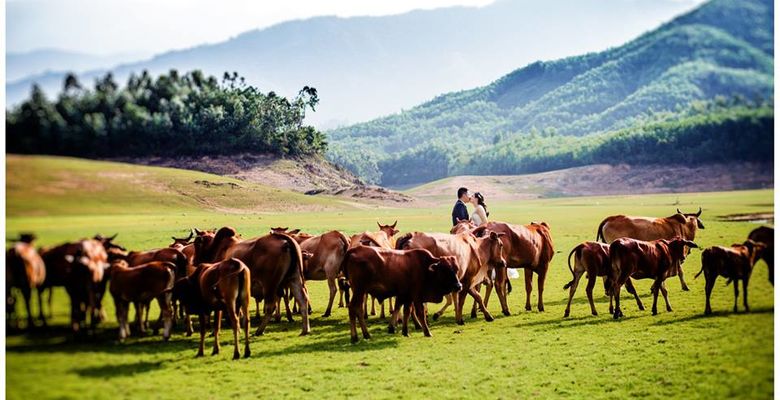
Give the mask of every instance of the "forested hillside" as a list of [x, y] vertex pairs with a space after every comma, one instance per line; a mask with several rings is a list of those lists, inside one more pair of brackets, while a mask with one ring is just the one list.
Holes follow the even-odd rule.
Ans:
[[[580, 165], [596, 160], [610, 162], [607, 149], [612, 145], [620, 147], [638, 140], [663, 141], [663, 137], [692, 138], [704, 132], [713, 132], [719, 138], [729, 138], [739, 133], [722, 129], [750, 129], [761, 142], [772, 142], [773, 44], [773, 4], [771, 0], [714, 0], [622, 46], [601, 52], [547, 62], [537, 62], [515, 71], [484, 87], [441, 96], [403, 113], [329, 132], [331, 146], [330, 157], [368, 180], [387, 185], [427, 181], [458, 173], [517, 173]], [[619, 154], [623, 161], [636, 163], [659, 162], [664, 146], [631, 146], [631, 154]], [[756, 154], [740, 152], [744, 147], [729, 147], [720, 157], [739, 159]]]
[[313, 110], [319, 100], [316, 89], [305, 86], [293, 100], [281, 97], [272, 92], [264, 93], [244, 83], [244, 79], [235, 74], [225, 74], [221, 82], [196, 70], [182, 75], [173, 70], [156, 78], [144, 71], [141, 75], [131, 75], [126, 85], [119, 87], [110, 73], [95, 82], [94, 90], [84, 86], [72, 74], [65, 78], [63, 93], [55, 101], [49, 101], [38, 88], [34, 88], [29, 99], [6, 113], [7, 152], [15, 153], [67, 155], [88, 157], [167, 156], [209, 155], [251, 153], [268, 153], [292, 156], [322, 154], [326, 148], [325, 136], [314, 128], [303, 124], [306, 109]]

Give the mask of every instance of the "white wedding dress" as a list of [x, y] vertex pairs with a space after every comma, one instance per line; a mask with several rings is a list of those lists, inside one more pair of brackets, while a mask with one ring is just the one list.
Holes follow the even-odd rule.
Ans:
[[[472, 222], [479, 226], [487, 222], [488, 221], [483, 221], [476, 209], [471, 216]], [[519, 272], [514, 268], [507, 268], [507, 277], [510, 279], [516, 279], [520, 277]], [[495, 271], [491, 275], [491, 279], [495, 279]], [[484, 213], [484, 208], [480, 205], [476, 207], [482, 208]]]
[[[479, 212], [475, 209], [476, 210], [472, 213], [471, 218], [472, 222], [478, 226], [480, 226], [488, 221], [483, 221], [479, 214]], [[477, 208], [482, 208], [484, 214], [484, 208], [480, 205], [478, 205]]]

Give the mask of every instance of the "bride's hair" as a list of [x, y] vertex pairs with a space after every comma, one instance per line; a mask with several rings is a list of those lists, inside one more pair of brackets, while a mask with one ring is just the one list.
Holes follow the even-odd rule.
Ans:
[[475, 192], [474, 196], [477, 200], [478, 205], [481, 205], [485, 210], [486, 216], [489, 216], [490, 214], [487, 209], [484, 199], [483, 195], [479, 192]]

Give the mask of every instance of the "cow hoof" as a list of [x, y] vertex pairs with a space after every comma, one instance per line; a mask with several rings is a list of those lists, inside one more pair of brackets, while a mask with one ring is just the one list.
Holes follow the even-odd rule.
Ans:
[[264, 332], [259, 330], [255, 332], [254, 335], [255, 336], [263, 336]]
[[437, 311], [437, 313], [434, 313], [432, 319], [434, 320], [432, 321], [437, 321], [440, 317], [441, 313], [440, 315]]
[[193, 333], [194, 332], [186, 332], [185, 335], [187, 337], [191, 337]]
[[492, 322], [494, 321], [494, 317], [491, 316], [493, 315], [488, 315], [484, 317], [487, 322]]
[[457, 324], [460, 325], [465, 325], [464, 321], [465, 320], [461, 319], [457, 321]]
[[354, 344], [358, 342], [358, 337], [356, 336], [351, 336], [351, 343]]
[[569, 313], [570, 315], [569, 311], [565, 311], [564, 316], [562, 317], [566, 318], [569, 317]]
[[163, 338], [164, 342], [168, 342], [170, 339], [170, 337], [168, 336], [164, 336]]
[[308, 331], [302, 331], [299, 336], [307, 336], [310, 332]]
[[592, 315], [597, 316], [598, 316], [598, 313], [596, 311], [592, 311]]
[[240, 359], [240, 353], [237, 351], [235, 351], [233, 356], [233, 360], [237, 360]]
[[689, 287], [686, 285], [687, 286], [682, 286], [682, 291], [690, 291]]
[[470, 317], [473, 319], [476, 319], [477, 318], [477, 314], [476, 312], [472, 312]]
[[652, 311], [652, 315], [655, 315], [653, 316], [657, 315], [658, 311], [657, 313], [657, 309], [653, 309]]
[[640, 305], [639, 308], [640, 311], [645, 311], [645, 307]]
[[712, 313], [712, 311], [710, 310], [705, 310], [704, 313], [704, 315], [711, 315]]
[[371, 335], [370, 334], [366, 332], [366, 333], [363, 334], [364, 339], [370, 339], [371, 337]]
[[426, 337], [432, 337], [432, 334], [429, 332], [425, 332], [424, 335]]
[[331, 314], [328, 312], [327, 312], [323, 314], [322, 317], [322, 318], [326, 318], [330, 317]]
[[543, 306], [539, 306], [541, 307], [538, 307], [538, 311], [540, 312], [544, 312], [545, 311]]
[[733, 309], [734, 314], [735, 313], [738, 313], [738, 307], [735, 306]]
[[211, 356], [212, 354], [212, 356], [217, 355], [218, 355], [220, 351], [218, 351], [220, 350], [215, 348], [212, 352]]
[[502, 312], [504, 316], [509, 316], [512, 314], [508, 311], [510, 310], [503, 310]]
[[620, 318], [618, 317], [620, 317], [618, 313], [614, 313], [613, 315], [613, 319], [616, 320]]
[[402, 333], [404, 337], [409, 337], [409, 335], [408, 330], [404, 330]]
[[288, 317], [287, 320], [288, 322], [292, 322], [295, 320], [291, 317]]
[[244, 358], [250, 358], [250, 356], [251, 352], [247, 349], [244, 354]]
[[199, 358], [204, 356], [204, 353], [201, 351], [200, 351], [196, 354], [196, 358]]
[[531, 311], [532, 309], [533, 308], [529, 305], [526, 305], [525, 310], [527, 311]]
[[672, 308], [670, 307], [668, 307], [666, 308], [667, 312], [672, 312]]

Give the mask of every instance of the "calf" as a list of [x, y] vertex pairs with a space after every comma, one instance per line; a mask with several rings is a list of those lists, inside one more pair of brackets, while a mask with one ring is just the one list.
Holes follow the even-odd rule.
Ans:
[[[586, 293], [590, 304], [592, 315], [598, 315], [593, 300], [593, 290], [598, 276], [606, 276], [610, 268], [609, 245], [596, 242], [587, 241], [578, 245], [570, 252], [567, 260], [568, 266], [574, 278], [564, 286], [563, 289], [569, 289], [569, 298], [566, 309], [564, 313], [564, 317], [569, 317], [570, 311], [571, 303], [579, 282], [583, 274], [587, 273], [588, 282], [586, 288]], [[573, 254], [575, 263], [573, 269], [571, 263], [572, 256]]]
[[110, 283], [109, 290], [114, 300], [119, 328], [119, 340], [123, 341], [130, 334], [129, 317], [129, 303], [133, 304], [136, 311], [136, 327], [138, 334], [145, 334], [145, 329], [142, 319], [144, 307], [148, 307], [152, 299], [157, 299], [163, 318], [163, 337], [166, 342], [169, 338], [172, 326], [171, 293], [175, 280], [175, 265], [168, 262], [155, 261], [130, 268], [125, 260], [117, 260], [110, 267]]
[[[358, 246], [348, 251], [342, 266], [343, 271], [353, 291], [353, 295], [349, 303], [349, 311], [351, 339], [354, 344], [358, 340], [355, 320], [359, 320], [364, 339], [371, 338], [365, 322], [364, 307], [365, 295], [370, 294], [381, 301], [392, 296], [396, 297], [395, 309], [404, 308], [403, 327], [402, 333], [408, 337], [408, 321], [411, 305], [415, 310], [415, 315], [419, 317], [425, 336], [431, 336], [425, 316], [424, 302], [441, 302], [445, 294], [461, 290], [462, 286], [457, 276], [457, 266], [455, 258], [450, 256], [437, 258], [425, 249], [416, 249], [404, 251], [362, 246]], [[391, 333], [395, 330], [395, 318], [391, 318], [389, 329]]]
[[766, 263], [768, 267], [768, 275], [770, 283], [773, 285], [774, 272], [773, 261], [774, 235], [774, 228], [762, 226], [755, 229], [750, 233], [748, 239], [764, 245], [764, 249], [761, 253], [761, 256], [757, 259], [763, 259]]
[[[727, 278], [727, 285], [733, 281], [742, 280], [743, 288], [743, 303], [746, 311], [749, 311], [748, 300], [748, 285], [754, 264], [760, 259], [765, 248], [763, 244], [757, 243], [751, 240], [747, 240], [742, 244], [734, 244], [730, 247], [713, 246], [702, 251], [702, 270], [694, 277], [696, 278], [703, 272], [706, 280], [705, 290], [706, 296], [705, 314], [711, 314], [710, 298], [716, 279], [720, 276]], [[739, 292], [738, 282], [734, 282], [734, 312], [737, 312], [737, 304]]]
[[[214, 264], [200, 264], [192, 274], [176, 282], [174, 291], [182, 300], [184, 306], [190, 314], [198, 314], [200, 323], [200, 341], [197, 356], [203, 356], [206, 326], [206, 319], [211, 312], [215, 311], [214, 324], [214, 345], [212, 355], [218, 354], [220, 350], [219, 335], [222, 313], [225, 311], [233, 329], [234, 343], [234, 350], [233, 359], [239, 359], [239, 331], [243, 328], [245, 338], [244, 357], [250, 357], [249, 338], [249, 315], [248, 311], [251, 286], [250, 270], [240, 259], [231, 258]], [[239, 310], [241, 319], [242, 326], [239, 326]]]
[[[626, 238], [618, 238], [610, 244], [609, 251], [611, 262], [611, 267], [607, 275], [606, 283], [609, 289], [609, 294], [615, 296], [615, 308], [613, 316], [616, 320], [623, 316], [620, 306], [620, 289], [630, 278], [641, 279], [653, 279], [654, 283], [651, 288], [654, 298], [652, 310], [653, 315], [657, 315], [657, 306], [658, 292], [661, 291], [664, 297], [667, 311], [672, 311], [664, 281], [669, 277], [677, 275], [681, 269], [681, 264], [686, 258], [686, 246], [693, 248], [699, 248], [693, 241], [677, 238], [671, 240], [663, 239], [648, 242]], [[642, 309], [641, 300], [636, 296], [637, 304]]]

